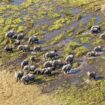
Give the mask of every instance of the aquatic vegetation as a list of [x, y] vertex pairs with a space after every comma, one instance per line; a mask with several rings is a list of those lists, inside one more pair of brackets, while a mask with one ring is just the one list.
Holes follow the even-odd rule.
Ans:
[[77, 22], [78, 21], [81, 19], [82, 19], [82, 14], [77, 14], [76, 18], [75, 16]]
[[80, 47], [80, 44], [74, 41], [73, 41], [69, 43], [68, 46], [73, 49], [77, 49], [75, 48]]
[[78, 34], [80, 34], [84, 32], [84, 29], [82, 28], [80, 28], [77, 33]]
[[23, 21], [19, 18], [15, 19], [13, 21], [14, 24], [21, 24], [22, 22]]
[[49, 18], [60, 18], [62, 16], [58, 13], [57, 13], [50, 11], [48, 14]]
[[73, 53], [75, 49], [81, 46], [80, 44], [74, 41], [70, 42], [67, 46], [64, 51], [66, 54]]
[[89, 50], [85, 47], [74, 41], [73, 41], [69, 43], [65, 49], [64, 53], [65, 52], [67, 54], [74, 53], [76, 57], [82, 56], [86, 54], [88, 51]]
[[82, 46], [77, 48], [74, 50], [74, 52], [76, 57], [79, 57], [85, 55], [88, 51], [88, 49], [86, 47]]
[[80, 65], [79, 64], [78, 62], [74, 62], [72, 68], [76, 68]]
[[60, 39], [61, 41], [63, 37], [64, 39], [65, 35], [63, 34], [59, 34], [61, 35], [57, 35], [54, 39], [52, 39], [51, 43], [52, 45], [58, 43], [59, 43]]
[[57, 19], [51, 27], [49, 27], [49, 31], [57, 30], [63, 27], [65, 22], [65, 19], [63, 18], [59, 18], [61, 19]]
[[6, 25], [11, 25], [12, 23], [13, 17], [8, 17], [10, 18], [6, 19], [5, 24]]
[[97, 39], [91, 44], [96, 45], [100, 45], [101, 43], [101, 45], [105, 44], [105, 41], [101, 39]]
[[73, 32], [75, 29], [75, 27], [71, 27], [70, 30], [66, 31], [69, 33], [69, 32]]
[[92, 18], [88, 24], [87, 23], [86, 30], [87, 30], [91, 28], [94, 24], [95, 22], [95, 18]]
[[25, 26], [19, 26], [17, 30], [17, 32], [24, 32], [26, 28]]
[[92, 36], [93, 38], [93, 36], [86, 34], [88, 35], [78, 35], [75, 37], [79, 38], [81, 43], [89, 43], [91, 38]]
[[3, 24], [5, 21], [6, 20], [2, 17], [0, 17], [0, 24]]
[[58, 24], [51, 25], [53, 26], [49, 28], [49, 31], [52, 31], [57, 30], [63, 27], [63, 24], [60, 23]]
[[65, 3], [69, 4], [73, 6], [79, 6], [89, 3], [89, 0], [63, 0], [63, 3]]
[[72, 14], [70, 8], [65, 8], [61, 10], [60, 13], [63, 14], [68, 17], [72, 17]]
[[9, 3], [13, 1], [11, 0], [0, 0], [5, 3]]
[[41, 30], [45, 31], [46, 30], [47, 30], [49, 26], [47, 24], [43, 24], [45, 25], [42, 25]]

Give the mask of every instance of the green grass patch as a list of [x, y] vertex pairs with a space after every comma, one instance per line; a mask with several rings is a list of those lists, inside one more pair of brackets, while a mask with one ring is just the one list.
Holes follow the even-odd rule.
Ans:
[[103, 39], [97, 38], [93, 41], [93, 43], [91, 44], [96, 45], [101, 45], [105, 44], [105, 41]]
[[59, 34], [61, 35], [57, 35], [51, 42], [52, 45], [58, 43], [60, 43], [58, 42], [64, 38], [64, 34]]
[[74, 52], [76, 57], [79, 57], [85, 55], [88, 51], [88, 49], [86, 47], [82, 46], [77, 48], [74, 50]]
[[80, 44], [74, 41], [73, 41], [71, 42], [67, 45], [67, 46], [64, 51], [66, 54], [73, 53], [73, 51], [77, 48], [81, 46]]
[[65, 22], [66, 22], [66, 19], [64, 18], [60, 18], [56, 20], [55, 20], [52, 26], [51, 27], [50, 26], [48, 30], [50, 31], [57, 30], [63, 27]]
[[65, 87], [63, 88], [61, 88], [57, 91], [56, 92], [54, 95], [58, 99], [64, 104], [62, 105], [104, 105], [105, 103], [104, 99], [105, 93], [104, 95], [105, 91], [105, 80], [101, 81], [97, 81], [99, 82], [92, 81], [90, 85], [85, 85], [87, 84], [80, 86], [82, 87], [77, 87], [74, 85], [72, 85], [65, 89]]
[[26, 28], [25, 26], [19, 26], [17, 30], [17, 32], [24, 32]]
[[90, 0], [63, 0], [63, 3], [68, 4], [72, 6], [79, 6], [89, 3]]
[[95, 18], [92, 18], [88, 24], [86, 26], [86, 30], [90, 29], [94, 24], [95, 22]]
[[78, 62], [74, 62], [72, 66], [72, 68], [76, 68], [80, 65], [79, 64]]
[[82, 37], [84, 38], [80, 38], [81, 43], [89, 43], [90, 38], [88, 37]]
[[71, 37], [72, 36], [75, 29], [75, 27], [71, 27], [68, 31], [67, 29], [67, 36]]
[[2, 17], [0, 17], [0, 24], [3, 24], [5, 21], [6, 20]]
[[72, 42], [70, 42], [67, 46], [64, 51], [66, 55], [67, 54], [74, 53], [76, 57], [77, 56], [78, 57], [83, 55], [87, 53], [88, 49], [85, 47], [74, 41]]
[[58, 13], [57, 13], [50, 11], [48, 14], [49, 17], [54, 18], [60, 18], [62, 16]]

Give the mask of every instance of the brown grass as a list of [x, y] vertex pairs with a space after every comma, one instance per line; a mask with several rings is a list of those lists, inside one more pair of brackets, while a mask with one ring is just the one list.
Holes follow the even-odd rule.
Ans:
[[11, 73], [6, 71], [1, 71], [0, 74], [0, 105], [61, 105], [50, 95], [46, 94], [42, 94], [41, 91], [37, 85], [24, 85], [21, 83], [16, 83], [15, 78], [14, 80], [14, 76], [13, 74], [15, 73]]

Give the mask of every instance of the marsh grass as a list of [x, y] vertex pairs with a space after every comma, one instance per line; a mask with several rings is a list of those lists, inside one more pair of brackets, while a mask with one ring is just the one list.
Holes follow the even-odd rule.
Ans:
[[74, 6], [83, 6], [85, 4], [89, 3], [89, 0], [71, 0], [73, 1], [69, 0], [63, 0], [63, 4], [68, 4]]
[[88, 30], [93, 26], [95, 22], [95, 18], [93, 18], [89, 21], [91, 22], [88, 22], [88, 23], [85, 30]]
[[102, 39], [97, 38], [92, 44], [96, 46], [97, 45], [104, 45], [105, 43], [105, 41]]
[[[18, 6], [16, 5], [4, 5], [0, 7], [0, 54], [1, 52], [0, 59], [0, 65], [4, 65], [10, 61], [13, 61], [19, 58], [19, 56], [23, 54], [24, 53], [20, 52], [15, 51], [15, 52], [10, 54], [8, 53], [4, 53], [3, 50], [4, 46], [6, 45], [5, 40], [5, 33], [11, 29], [13, 29], [17, 32], [27, 32], [27, 36], [36, 35], [41, 39], [42, 38], [43, 40], [46, 31], [52, 31], [58, 30], [62, 28], [67, 25], [71, 25], [72, 23], [72, 19], [74, 19], [78, 22], [82, 17], [83, 19], [83, 14], [82, 14], [86, 9], [88, 10], [92, 8], [94, 10], [98, 9], [94, 7], [96, 4], [90, 4], [86, 6], [84, 5], [88, 3], [89, 3], [90, 0], [55, 0], [53, 3], [52, 0], [43, 0], [45, 1], [37, 0], [26, 0], [28, 1]], [[56, 98], [58, 101], [58, 97], [62, 102], [62, 104], [67, 105], [104, 105], [105, 82], [104, 80], [100, 81], [92, 81], [91, 84], [86, 84], [79, 87], [69, 85], [69, 87], [59, 89], [56, 94], [57, 98]], [[74, 37], [74, 40], [67, 43], [63, 46], [56, 46], [52, 47], [52, 45], [59, 43], [61, 41], [66, 37], [67, 38], [71, 37], [74, 35], [75, 27], [72, 27], [63, 34], [59, 34], [50, 41], [46, 42], [40, 46], [44, 47], [49, 47], [48, 51], [57, 49], [58, 50], [62, 51], [62, 56], [61, 54], [60, 59], [64, 60], [67, 54], [74, 53], [76, 58], [80, 57], [86, 54], [88, 50], [87, 48], [83, 46], [83, 44], [92, 42], [94, 46], [102, 44], [104, 45], [105, 44], [104, 40], [100, 39], [95, 35], [89, 36], [91, 35], [87, 35], [83, 36], [82, 33], [90, 29], [93, 24], [94, 26], [95, 20], [93, 17], [87, 25], [85, 31], [83, 28], [83, 24], [81, 23], [79, 24], [79, 28], [76, 37]], [[12, 88], [13, 85], [13, 92], [17, 91], [15, 97], [15, 93], [7, 99], [7, 97], [5, 97], [5, 99], [2, 105], [6, 102], [13, 102], [15, 101], [17, 105], [22, 101], [22, 103], [27, 105], [31, 105], [32, 103], [40, 105], [45, 104], [52, 105], [51, 100], [55, 98], [54, 97], [49, 101], [45, 101], [48, 100], [46, 96], [43, 97], [42, 94], [35, 94], [38, 92], [34, 90], [36, 86], [37, 85], [24, 86], [21, 84], [16, 84], [13, 80], [13, 75], [10, 75], [9, 81], [5, 83], [8, 84], [9, 82], [9, 86], [6, 85], [3, 93], [7, 92], [6, 91], [6, 88], [10, 87], [10, 83]], [[73, 7], [78, 6], [84, 7], [82, 13], [81, 13], [77, 14], [74, 18], [68, 7]], [[38, 54], [34, 56], [40, 59], [41, 60], [37, 63], [33, 63], [36, 65], [42, 68], [43, 66], [43, 62], [46, 60], [43, 58], [46, 51], [39, 53]], [[52, 21], [50, 25], [42, 24], [44, 25], [36, 25], [36, 21], [39, 20], [46, 18], [46, 16], [49, 20], [51, 19]], [[44, 76], [46, 77], [38, 77], [48, 82], [56, 78], [54, 77], [48, 77]], [[55, 12], [55, 10], [57, 6], [61, 6], [62, 10], [58, 13], [59, 12]], [[79, 63], [75, 61], [73, 65], [73, 69], [74, 68], [78, 67]], [[6, 74], [6, 73], [0, 76], [0, 77], [5, 78], [4, 81], [7, 77], [8, 78]], [[57, 103], [53, 103], [53, 105], [60, 105]], [[90, 61], [90, 65], [91, 64], [95, 63], [92, 61]], [[101, 70], [104, 70], [104, 67], [102, 65]], [[2, 100], [0, 97], [0, 102], [1, 104]], [[97, 6], [98, 4], [101, 1], [98, 1]], [[13, 43], [7, 43], [11, 45]], [[15, 68], [11, 70], [15, 71]], [[18, 92], [18, 98], [16, 97]], [[25, 92], [28, 95], [24, 95]], [[9, 92], [4, 96], [8, 95]], [[67, 7], [67, 9], [63, 9], [66, 7]], [[63, 86], [67, 86], [69, 84], [65, 85]], [[18, 68], [17, 66], [18, 70], [21, 70]], [[36, 96], [38, 97], [35, 99]], [[77, 40], [78, 38], [79, 42]], [[31, 54], [28, 55], [31, 56]], [[15, 104], [14, 102], [13, 105]]]
[[74, 85], [72, 85], [65, 89], [65, 86], [64, 88], [60, 88], [56, 93], [56, 95], [53, 95], [59, 97], [59, 100], [63, 101], [65, 104], [63, 105], [90, 105], [94, 104], [98, 105], [101, 104], [99, 105], [104, 105], [104, 100], [103, 102], [104, 98], [105, 82], [104, 80], [102, 81], [95, 82], [97, 81], [91, 81], [91, 84], [87, 85], [86, 84], [81, 86], [82, 87], [77, 87]]
[[52, 26], [51, 27], [50, 26], [48, 30], [51, 31], [57, 30], [63, 27], [65, 22], [65, 19], [64, 18], [60, 18], [56, 20], [55, 20]]
[[67, 54], [74, 53], [76, 57], [78, 57], [82, 56], [86, 54], [88, 50], [87, 48], [74, 41], [73, 41], [69, 43], [67, 47], [66, 47], [64, 51], [66, 55]]
[[66, 54], [73, 53], [74, 49], [77, 49], [75, 48], [80, 47], [80, 44], [76, 43], [78, 42], [73, 41], [71, 42], [67, 45], [67, 46], [64, 51]]
[[58, 35], [55, 37], [54, 38], [53, 40], [52, 38], [51, 45], [58, 43], [59, 43], [59, 41], [63, 39], [65, 37], [64, 34], [59, 34], [61, 35]]
[[88, 51], [88, 49], [86, 47], [82, 46], [77, 48], [74, 50], [74, 52], [76, 57], [79, 57], [85, 55]]

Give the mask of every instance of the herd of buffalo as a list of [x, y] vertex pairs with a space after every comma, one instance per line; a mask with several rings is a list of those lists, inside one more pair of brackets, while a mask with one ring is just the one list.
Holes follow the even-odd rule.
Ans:
[[[72, 66], [74, 61], [75, 55], [73, 54], [68, 55], [63, 62], [62, 60], [61, 60], [59, 55], [57, 51], [58, 50], [53, 50], [55, 51], [49, 51], [44, 54], [45, 63], [44, 61], [43, 66], [43, 68], [38, 68], [32, 63], [34, 62], [35, 64], [36, 58], [33, 56], [29, 58], [31, 59], [26, 59], [22, 61], [20, 65], [21, 67], [21, 71], [17, 71], [15, 74], [15, 77], [17, 81], [20, 81], [24, 83], [24, 84], [28, 84], [36, 81], [36, 75], [46, 75], [50, 76], [54, 74], [56, 70], [57, 72], [59, 69], [62, 73], [66, 73], [72, 69]], [[35, 35], [27, 37], [24, 33], [16, 33], [15, 31], [11, 30], [7, 32], [5, 36], [7, 41], [11, 42], [12, 44], [12, 45], [7, 44], [4, 48], [4, 51], [7, 52], [14, 52], [16, 49], [16, 51], [31, 52], [42, 52], [43, 50], [43, 49], [40, 45], [40, 39]], [[92, 26], [90, 30], [92, 34], [95, 34], [100, 33], [99, 39], [100, 38], [105, 39], [105, 32], [101, 33], [102, 31], [100, 26], [98, 25], [94, 25], [96, 26]], [[93, 49], [93, 50], [88, 52], [86, 56], [93, 57], [97, 56], [98, 54], [98, 52], [102, 52], [104, 50], [102, 46], [98, 46]], [[95, 72], [89, 72], [88, 70], [87, 75], [88, 77], [95, 80], [96, 74]], [[34, 45], [34, 47], [29, 46], [31, 45]]]

